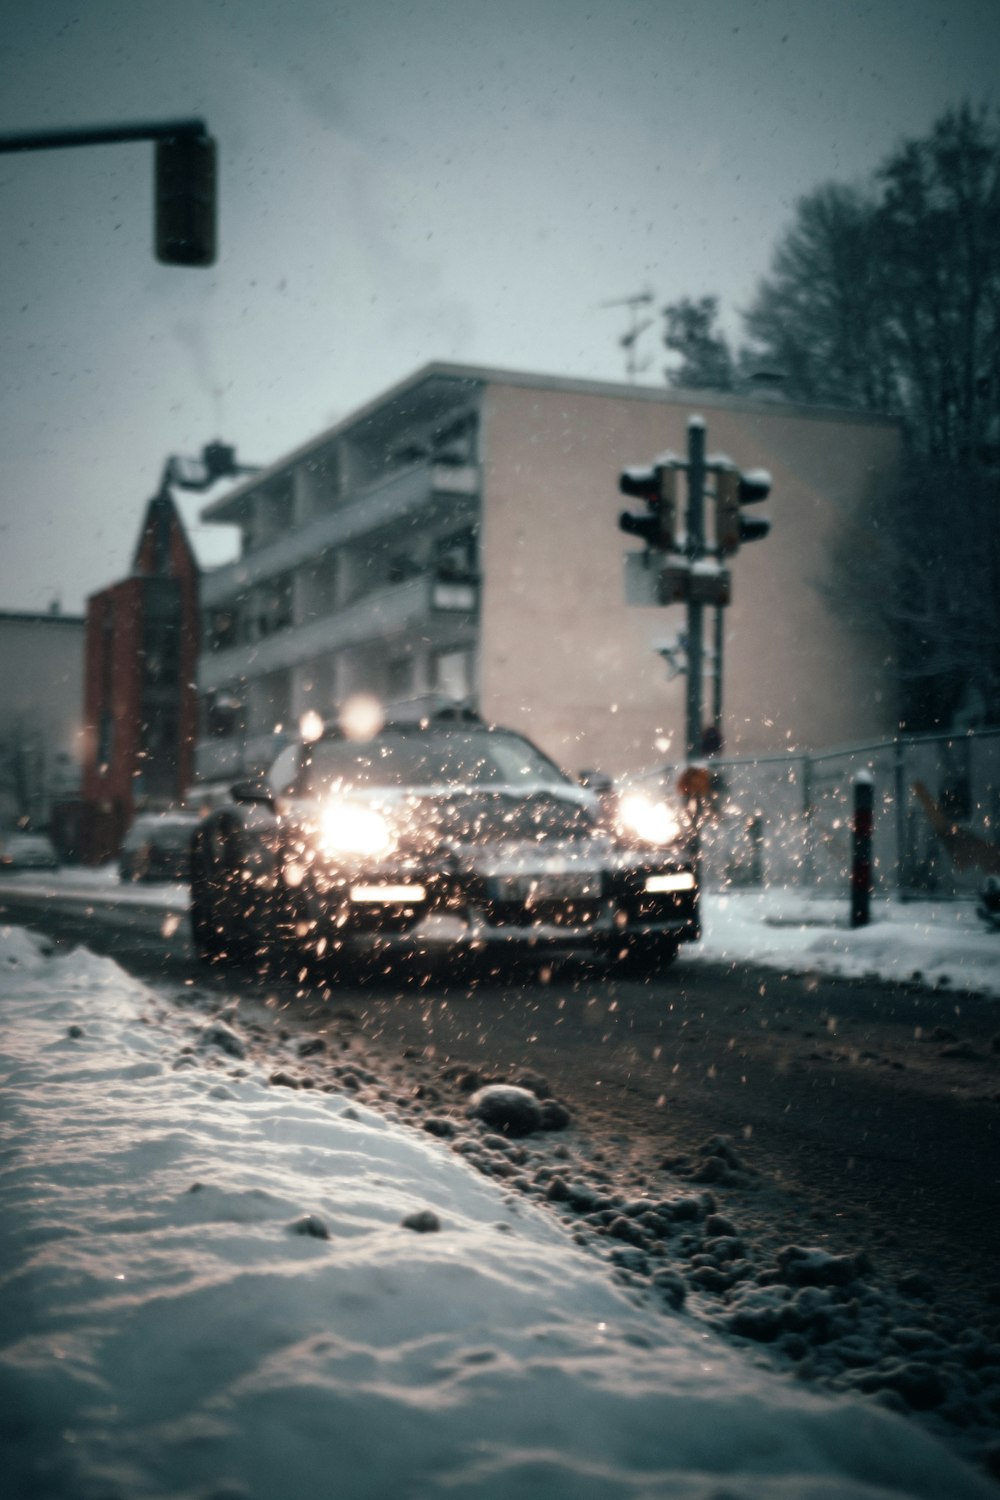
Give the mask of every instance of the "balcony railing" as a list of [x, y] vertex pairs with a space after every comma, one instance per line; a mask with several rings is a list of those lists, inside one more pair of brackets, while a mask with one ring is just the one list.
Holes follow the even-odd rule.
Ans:
[[340, 610], [254, 643], [200, 656], [197, 683], [202, 693], [228, 688], [241, 681], [294, 667], [343, 649], [400, 635], [417, 625], [433, 641], [436, 634], [453, 635], [455, 618], [466, 614], [471, 622], [478, 602], [478, 585], [474, 582], [447, 582], [431, 574], [423, 574], [365, 595]]
[[479, 477], [477, 467], [425, 463], [398, 472], [361, 493], [358, 498], [288, 532], [233, 563], [206, 574], [201, 581], [201, 601], [204, 608], [220, 607], [255, 585], [313, 561], [323, 553], [396, 523], [414, 511], [426, 511], [426, 523], [432, 527], [438, 520], [461, 523], [474, 519], [479, 489]]

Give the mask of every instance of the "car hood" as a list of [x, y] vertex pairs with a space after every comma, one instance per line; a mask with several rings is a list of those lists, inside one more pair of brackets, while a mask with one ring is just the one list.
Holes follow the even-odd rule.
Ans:
[[[331, 800], [363, 801], [378, 808], [392, 824], [401, 854], [460, 853], [468, 858], [475, 852], [523, 849], [549, 850], [555, 847], [575, 849], [577, 853], [606, 841], [597, 824], [595, 802], [588, 793], [568, 786], [565, 791], [547, 786], [520, 788], [478, 788], [352, 789], [333, 794]], [[293, 819], [306, 830], [317, 821], [319, 802], [298, 803], [288, 809]]]

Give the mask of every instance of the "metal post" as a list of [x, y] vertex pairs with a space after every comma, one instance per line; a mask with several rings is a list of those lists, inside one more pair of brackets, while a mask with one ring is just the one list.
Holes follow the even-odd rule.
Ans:
[[724, 645], [724, 607], [717, 605], [714, 612], [713, 677], [713, 723], [716, 734], [716, 744], [721, 747], [723, 743], [723, 685]]
[[905, 875], [908, 863], [908, 851], [906, 847], [906, 793], [905, 770], [905, 749], [902, 741], [898, 736], [895, 742], [894, 769], [895, 826], [896, 836], [895, 884], [897, 897], [901, 894], [905, 884]]
[[[700, 758], [702, 745], [703, 605], [689, 597], [687, 607], [687, 684], [686, 747], [688, 760]], [[687, 541], [687, 555], [693, 563], [702, 557], [704, 549], [705, 425], [701, 416], [692, 416], [688, 423], [688, 501], [686, 521]]]
[[813, 885], [815, 876], [813, 847], [815, 814], [813, 802], [813, 765], [811, 757], [807, 755], [802, 760], [801, 783], [802, 787], [803, 846], [802, 883], [809, 888]]
[[873, 872], [872, 865], [872, 849], [874, 794], [874, 781], [870, 772], [862, 771], [855, 777], [853, 791], [854, 803], [852, 833], [851, 902], [850, 924], [852, 929], [869, 924]]

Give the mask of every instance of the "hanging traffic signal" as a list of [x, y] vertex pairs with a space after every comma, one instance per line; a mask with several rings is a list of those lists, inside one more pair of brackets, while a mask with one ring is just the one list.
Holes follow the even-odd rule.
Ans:
[[770, 532], [770, 521], [762, 517], [748, 517], [742, 514], [742, 506], [759, 503], [769, 498], [772, 478], [767, 470], [759, 469], [743, 473], [734, 467], [720, 464], [711, 466], [715, 472], [715, 505], [716, 545], [721, 554], [730, 555], [736, 552], [742, 544], [765, 538]]
[[619, 517], [619, 528], [625, 533], [641, 537], [651, 549], [663, 551], [676, 551], [677, 481], [677, 468], [679, 461], [671, 454], [665, 454], [649, 468], [631, 467], [622, 471], [619, 481], [619, 488], [624, 495], [644, 500], [649, 509], [645, 516], [623, 511]]
[[187, 266], [207, 266], [214, 263], [216, 256], [216, 147], [214, 139], [208, 135], [184, 132], [155, 141], [155, 254], [162, 263]]

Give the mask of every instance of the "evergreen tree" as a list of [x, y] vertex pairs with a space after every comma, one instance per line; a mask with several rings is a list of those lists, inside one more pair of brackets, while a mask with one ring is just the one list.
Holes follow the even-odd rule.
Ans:
[[712, 295], [695, 300], [684, 298], [663, 308], [662, 313], [665, 321], [664, 344], [678, 359], [665, 369], [667, 383], [676, 388], [731, 390], [735, 381], [733, 359], [725, 336], [716, 326], [718, 314], [718, 299]]

